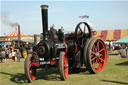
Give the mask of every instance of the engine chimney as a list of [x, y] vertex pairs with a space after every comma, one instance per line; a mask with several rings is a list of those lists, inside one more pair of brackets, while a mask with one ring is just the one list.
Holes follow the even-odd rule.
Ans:
[[21, 41], [20, 32], [20, 25], [18, 25], [18, 47], [20, 47], [20, 39]]
[[42, 13], [42, 21], [43, 33], [42, 32], [43, 36], [43, 40], [48, 40], [48, 5], [42, 5], [40, 6]]

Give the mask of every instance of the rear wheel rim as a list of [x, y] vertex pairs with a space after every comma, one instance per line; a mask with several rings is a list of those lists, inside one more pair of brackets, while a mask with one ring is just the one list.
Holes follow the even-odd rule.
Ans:
[[107, 52], [106, 47], [103, 41], [99, 39], [98, 38], [92, 47], [91, 52], [91, 64], [92, 68], [96, 70], [96, 72], [101, 72], [104, 68], [106, 64], [107, 58]]

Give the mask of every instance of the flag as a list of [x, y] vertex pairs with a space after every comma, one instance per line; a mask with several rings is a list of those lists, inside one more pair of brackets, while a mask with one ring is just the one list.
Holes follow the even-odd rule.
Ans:
[[83, 19], [84, 18], [89, 18], [89, 16], [85, 15], [84, 16], [80, 16], [78, 17]]

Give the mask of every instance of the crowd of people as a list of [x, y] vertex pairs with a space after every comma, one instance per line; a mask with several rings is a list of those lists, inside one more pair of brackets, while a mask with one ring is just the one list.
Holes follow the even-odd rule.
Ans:
[[9, 46], [11, 47], [5, 46], [0, 45], [0, 61], [1, 63], [5, 63], [7, 61], [5, 60], [11, 58], [13, 62], [14, 61], [15, 63], [15, 61], [20, 62], [20, 60], [21, 54], [19, 49], [14, 49], [16, 48]]
[[[106, 44], [107, 50], [110, 50], [107, 52], [114, 53], [118, 53], [121, 58], [128, 58], [128, 44], [114, 44], [110, 45]], [[110, 46], [110, 47], [109, 48], [109, 46]]]

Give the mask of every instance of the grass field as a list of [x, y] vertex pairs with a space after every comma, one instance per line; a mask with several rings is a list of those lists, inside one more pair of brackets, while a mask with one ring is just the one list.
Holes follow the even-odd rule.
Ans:
[[108, 60], [106, 67], [103, 72], [102, 72], [98, 74], [89, 74], [89, 72], [84, 68], [81, 69], [81, 72], [77, 73], [70, 74], [68, 79], [66, 81], [62, 81], [59, 79], [59, 75], [57, 69], [52, 69], [47, 71], [40, 69], [38, 70], [37, 79], [37, 80], [32, 83], [28, 83], [25, 76], [24, 71], [24, 61], [22, 58], [22, 61], [20, 63], [16, 62], [12, 62], [9, 58], [6, 63], [0, 63], [0, 85], [18, 85], [16, 84], [25, 85], [128, 85], [128, 58], [120, 58], [117, 56], [112, 55]]

